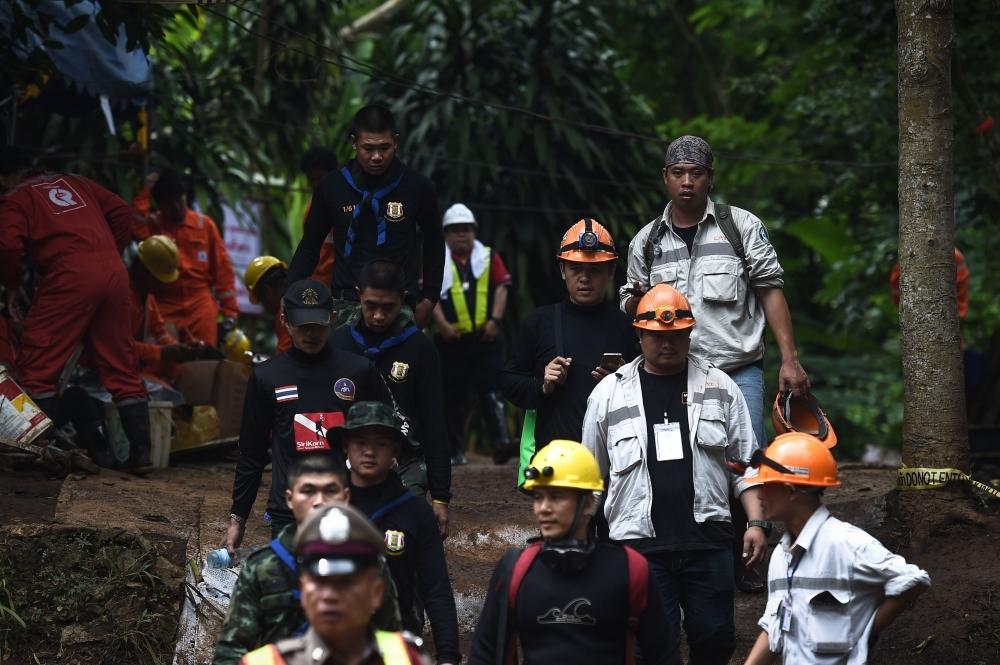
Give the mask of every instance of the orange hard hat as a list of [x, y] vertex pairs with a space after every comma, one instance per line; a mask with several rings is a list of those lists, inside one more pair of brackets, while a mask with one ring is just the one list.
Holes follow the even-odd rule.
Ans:
[[753, 484], [778, 483], [819, 487], [839, 487], [841, 484], [837, 476], [837, 465], [830, 450], [814, 436], [798, 432], [791, 432], [777, 436], [765, 451], [757, 450], [751, 460], [751, 466], [759, 470], [757, 475], [748, 475], [744, 478]]
[[633, 327], [654, 331], [669, 331], [686, 329], [695, 325], [695, 320], [688, 301], [679, 291], [667, 284], [657, 284], [644, 294], [637, 307]]
[[616, 261], [617, 255], [612, 237], [605, 227], [592, 218], [585, 218], [578, 221], [565, 232], [560, 243], [560, 249], [557, 255], [557, 259], [585, 263], [600, 263]]
[[814, 436], [829, 449], [837, 445], [837, 437], [832, 425], [812, 394], [804, 396], [795, 396], [789, 391], [783, 393], [779, 392], [776, 396], [772, 410], [772, 421], [776, 434], [783, 434], [789, 432], [800, 432]]

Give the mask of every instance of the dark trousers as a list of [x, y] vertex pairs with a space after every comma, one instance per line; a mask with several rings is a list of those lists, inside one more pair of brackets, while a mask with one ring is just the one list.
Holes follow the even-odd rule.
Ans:
[[734, 587], [732, 551], [728, 549], [682, 552], [667, 552], [647, 554], [650, 569], [660, 588], [668, 621], [665, 630], [669, 631], [670, 651], [680, 647], [681, 612], [683, 608], [683, 626], [690, 650], [690, 665], [726, 665], [735, 650]]
[[467, 335], [452, 343], [444, 343], [439, 336], [435, 338], [441, 359], [445, 417], [448, 431], [451, 455], [457, 455], [465, 450], [466, 433], [465, 428], [469, 408], [473, 405], [472, 398], [477, 397], [494, 449], [510, 444], [502, 402], [498, 394], [500, 374], [504, 359], [503, 345], [499, 339], [486, 343], [474, 335]]
[[294, 517], [291, 515], [283, 515], [273, 516], [272, 514], [270, 523], [271, 537], [273, 539], [277, 538], [281, 531], [290, 524], [294, 523]]

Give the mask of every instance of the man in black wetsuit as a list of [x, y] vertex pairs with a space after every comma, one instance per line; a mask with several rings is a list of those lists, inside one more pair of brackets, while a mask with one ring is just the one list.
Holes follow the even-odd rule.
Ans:
[[[336, 326], [357, 320], [359, 307], [356, 286], [361, 269], [374, 258], [388, 259], [402, 266], [406, 277], [407, 305], [413, 312], [418, 328], [428, 325], [440, 292], [444, 263], [444, 241], [434, 188], [428, 179], [405, 166], [396, 156], [398, 134], [392, 113], [382, 106], [365, 106], [354, 116], [351, 129], [351, 139], [356, 157], [338, 171], [327, 174], [316, 186], [303, 234], [289, 269], [289, 281], [307, 278], [314, 273], [325, 238], [332, 233], [334, 254], [331, 289], [338, 314]], [[422, 288], [417, 286], [422, 267]]]
[[380, 400], [392, 405], [392, 396], [374, 365], [358, 355], [330, 348], [327, 344], [334, 315], [329, 288], [314, 280], [300, 280], [289, 287], [284, 295], [282, 316], [294, 348], [255, 367], [248, 381], [240, 432], [239, 455], [234, 479], [233, 498], [224, 544], [233, 553], [242, 541], [246, 521], [255, 500], [270, 448], [272, 468], [271, 486], [267, 506], [273, 538], [295, 520], [285, 501], [288, 467], [298, 454], [333, 449], [328, 433], [343, 424], [347, 410], [357, 400]]
[[681, 663], [676, 645], [670, 650], [662, 627], [666, 620], [656, 583], [650, 576], [647, 562], [635, 550], [607, 543], [595, 543], [587, 537], [587, 522], [597, 509], [594, 492], [601, 492], [604, 486], [596, 460], [580, 443], [556, 439], [539, 451], [528, 468], [524, 489], [533, 495], [533, 512], [542, 536], [524, 549], [509, 550], [495, 568], [472, 643], [469, 665], [513, 663], [518, 639], [523, 653], [524, 665], [547, 665], [551, 663], [586, 663], [590, 665], [633, 665], [637, 641], [646, 664], [657, 665]]
[[405, 293], [403, 273], [398, 264], [377, 258], [362, 269], [358, 288], [362, 317], [353, 325], [341, 327], [332, 333], [330, 343], [331, 347], [365, 356], [376, 365], [394, 396], [398, 407], [409, 422], [409, 438], [415, 445], [406, 445], [399, 456], [397, 472], [406, 487], [422, 496], [430, 493], [434, 512], [443, 537], [447, 534], [448, 506], [451, 496], [451, 470], [443, 409], [441, 361], [435, 344], [417, 328], [411, 315], [402, 308]]
[[519, 407], [536, 411], [533, 438], [521, 434], [521, 474], [535, 451], [535, 442], [543, 443], [556, 439], [580, 440], [588, 396], [600, 380], [623, 363], [630, 361], [638, 355], [637, 338], [630, 321], [608, 296], [608, 286], [614, 276], [617, 255], [611, 234], [594, 219], [584, 219], [571, 226], [563, 236], [557, 256], [560, 272], [567, 289], [567, 298], [556, 304], [539, 307], [526, 318], [518, 334], [502, 377], [502, 387], [506, 398]]
[[405, 488], [393, 469], [394, 461], [408, 442], [401, 419], [385, 404], [377, 402], [360, 402], [351, 407], [344, 425], [337, 433], [342, 439], [350, 466], [351, 505], [363, 512], [384, 536], [388, 564], [397, 588], [403, 628], [419, 636], [423, 631], [424, 613], [414, 600], [418, 596], [430, 620], [437, 662], [457, 664], [460, 660], [456, 607], [447, 569], [442, 539], [434, 514], [426, 502]]

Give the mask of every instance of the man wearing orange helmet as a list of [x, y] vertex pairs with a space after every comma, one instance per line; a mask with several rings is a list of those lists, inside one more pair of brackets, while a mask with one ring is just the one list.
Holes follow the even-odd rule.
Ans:
[[597, 382], [624, 362], [632, 360], [637, 354], [635, 337], [628, 320], [606, 294], [615, 272], [617, 255], [611, 234], [594, 219], [583, 219], [571, 226], [562, 237], [557, 255], [560, 273], [567, 290], [567, 298], [556, 304], [539, 307], [527, 317], [519, 331], [503, 374], [503, 390], [506, 397], [520, 408], [537, 410], [533, 441], [522, 436], [521, 460], [531, 460], [534, 441], [545, 442], [557, 439], [578, 440], [582, 431], [587, 399]]
[[784, 523], [786, 530], [770, 561], [768, 577], [769, 596], [765, 611], [758, 624], [763, 628], [747, 659], [747, 665], [762, 665], [773, 662], [846, 665], [870, 662], [869, 652], [881, 632], [905, 610], [931, 583], [927, 573], [892, 553], [865, 531], [831, 516], [821, 499], [825, 487], [839, 487], [836, 463], [828, 448], [812, 435], [796, 432], [778, 435], [765, 452], [757, 450], [751, 458], [744, 480], [762, 485], [760, 500], [766, 518]]
[[729, 471], [725, 459], [747, 459], [756, 448], [750, 415], [741, 391], [726, 373], [689, 354], [695, 319], [687, 299], [664, 283], [653, 287], [639, 302], [633, 325], [638, 331], [642, 355], [603, 379], [589, 396], [582, 441], [597, 459], [607, 488], [604, 510], [612, 540], [644, 553], [661, 588], [672, 648], [679, 646], [682, 613], [690, 651], [690, 664], [726, 664], [735, 649], [733, 527], [729, 496], [738, 497], [751, 521], [742, 539], [742, 561], [749, 567], [761, 560], [766, 548], [766, 534], [756, 489]]

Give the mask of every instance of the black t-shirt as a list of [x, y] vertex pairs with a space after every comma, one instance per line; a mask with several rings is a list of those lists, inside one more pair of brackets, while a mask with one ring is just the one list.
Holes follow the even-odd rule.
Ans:
[[693, 244], [699, 225], [695, 225], [691, 227], [681, 228], [674, 226], [673, 229], [675, 232], [686, 244], [690, 254], [693, 249]]
[[[693, 462], [686, 408], [683, 397], [687, 387], [687, 366], [683, 370], [673, 375], [654, 375], [642, 368], [639, 372], [647, 429], [647, 458], [653, 496], [651, 515], [656, 537], [627, 543], [644, 552], [720, 549], [731, 546], [733, 535], [730, 522], [713, 521], [697, 524], [693, 514], [694, 491]], [[657, 461], [655, 426], [664, 422], [665, 412], [669, 422], [679, 423], [683, 450], [683, 460]]]

